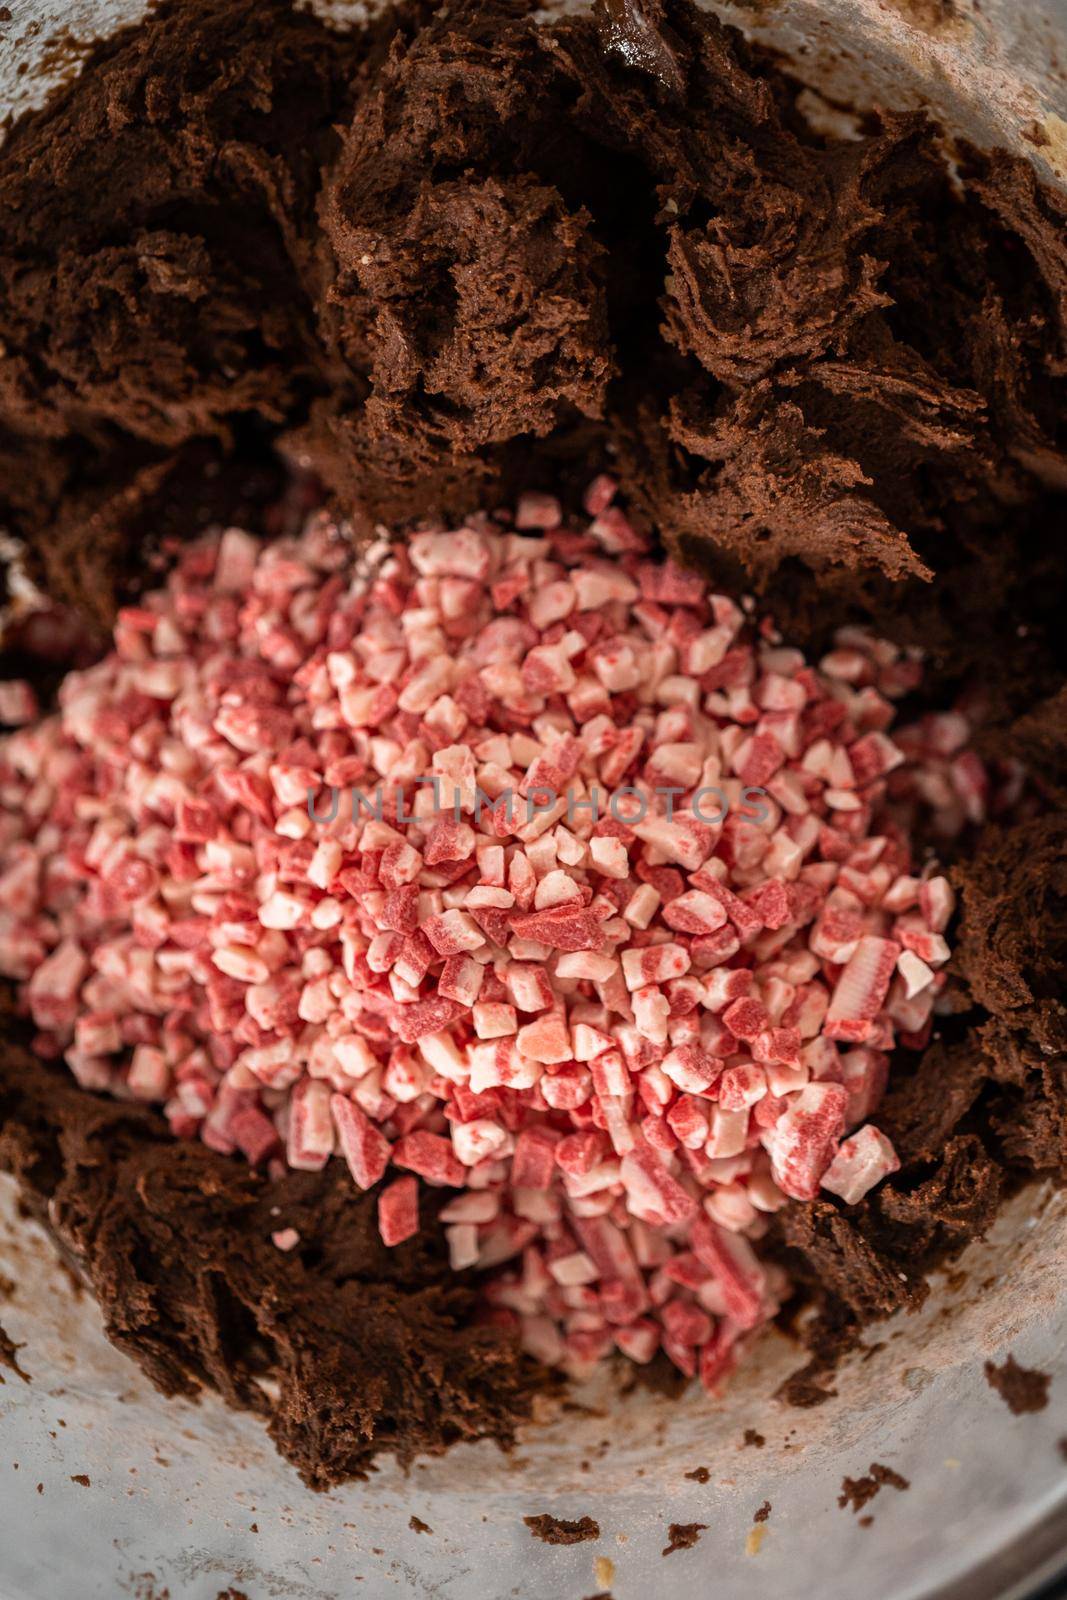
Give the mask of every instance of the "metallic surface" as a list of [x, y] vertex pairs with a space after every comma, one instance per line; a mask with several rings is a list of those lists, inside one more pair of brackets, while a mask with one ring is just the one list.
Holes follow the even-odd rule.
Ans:
[[[489, 1445], [463, 1446], [404, 1475], [387, 1461], [372, 1478], [323, 1496], [309, 1493], [274, 1453], [260, 1423], [206, 1396], [198, 1405], [161, 1399], [102, 1335], [96, 1306], [74, 1293], [43, 1234], [15, 1216], [5, 1183], [0, 1269], [16, 1286], [0, 1312], [31, 1383], [9, 1373], [0, 1394], [0, 1591], [1, 1600], [163, 1600], [214, 1600], [232, 1586], [250, 1599], [409, 1595], [454, 1600], [577, 1600], [606, 1586], [593, 1561], [611, 1559], [613, 1600], [647, 1600], [660, 1585], [726, 1600], [1012, 1600], [1054, 1575], [1067, 1551], [1067, 1268], [1067, 1196], [1034, 1187], [1011, 1203], [986, 1244], [970, 1249], [958, 1274], [937, 1282], [926, 1310], [867, 1333], [873, 1350], [849, 1360], [836, 1380], [837, 1396], [813, 1411], [790, 1410], [772, 1396], [800, 1356], [782, 1337], [770, 1336], [721, 1402], [694, 1393], [679, 1401], [637, 1390], [623, 1397], [607, 1382], [581, 1393], [590, 1412], [558, 1411], [530, 1430], [510, 1458]], [[1009, 1353], [1051, 1377], [1049, 1404], [1042, 1411], [1014, 1417], [987, 1382], [983, 1363]], [[543, 1512], [598, 1520], [601, 1539], [572, 1547], [549, 1547], [532, 1537], [522, 1517]], [[838, 1502], [843, 1477], [863, 1476], [874, 1461], [893, 1468], [911, 1483], [906, 1492], [885, 1487], [865, 1509], [870, 1526]], [[662, 1557], [671, 1522], [707, 1524], [694, 1548]], [[752, 1553], [753, 1515], [766, 1499], [772, 1504], [758, 1553]], [[744, 1429], [758, 1429], [764, 1446], [744, 1445]], [[704, 1466], [707, 1483], [685, 1476]], [[413, 1514], [434, 1532], [412, 1529]]]

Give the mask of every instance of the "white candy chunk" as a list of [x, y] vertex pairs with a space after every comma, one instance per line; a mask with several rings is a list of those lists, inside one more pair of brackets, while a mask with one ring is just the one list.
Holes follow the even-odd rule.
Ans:
[[900, 1169], [900, 1162], [891, 1143], [885, 1135], [871, 1124], [867, 1124], [841, 1143], [838, 1153], [822, 1177], [821, 1186], [850, 1204], [855, 1204], [886, 1176]]

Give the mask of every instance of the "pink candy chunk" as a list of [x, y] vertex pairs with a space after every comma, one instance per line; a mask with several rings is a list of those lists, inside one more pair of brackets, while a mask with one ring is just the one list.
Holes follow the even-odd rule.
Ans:
[[797, 1094], [790, 1097], [787, 1109], [764, 1137], [764, 1143], [770, 1154], [774, 1179], [785, 1194], [797, 1200], [815, 1199], [823, 1175], [832, 1160], [845, 1127], [848, 1092], [841, 1084], [826, 1082], [808, 1084]]
[[7, 680], [0, 683], [0, 722], [10, 726], [23, 726], [33, 721], [38, 711], [36, 696], [30, 684], [24, 680]]
[[300, 1081], [293, 1090], [290, 1101], [290, 1114], [287, 1159], [290, 1166], [298, 1170], [315, 1171], [324, 1167], [334, 1149], [334, 1126], [330, 1110], [330, 1095], [327, 1086], [323, 1083], [307, 1078]]
[[721, 1063], [717, 1062], [697, 1044], [685, 1044], [672, 1049], [664, 1058], [661, 1064], [662, 1070], [677, 1087], [688, 1092], [698, 1094], [709, 1089], [722, 1070]]
[[480, 948], [485, 942], [482, 932], [470, 917], [459, 910], [451, 910], [428, 918], [419, 927], [439, 955], [448, 957]]
[[850, 1205], [856, 1204], [885, 1177], [900, 1169], [900, 1162], [890, 1141], [882, 1132], [868, 1123], [842, 1142], [835, 1157], [822, 1176], [820, 1185]]
[[393, 1181], [380, 1192], [378, 1200], [378, 1222], [380, 1235], [386, 1247], [393, 1247], [414, 1236], [419, 1230], [418, 1201], [418, 1186], [415, 1177], [407, 1176]]
[[591, 912], [566, 906], [557, 906], [546, 910], [512, 916], [510, 920], [512, 929], [519, 937], [563, 951], [592, 950], [598, 948], [601, 942], [599, 921]]
[[88, 971], [88, 962], [82, 950], [71, 938], [62, 942], [36, 969], [29, 981], [27, 993], [34, 1022], [40, 1027], [64, 1028], [73, 1024], [76, 1012], [76, 999], [78, 991]]
[[393, 1014], [393, 1024], [398, 1038], [407, 1044], [411, 1044], [426, 1036], [440, 1032], [463, 1015], [465, 1007], [458, 1002], [441, 996], [428, 998], [409, 1005], [397, 1006]]
[[278, 1146], [278, 1135], [273, 1121], [255, 1106], [247, 1106], [234, 1113], [229, 1122], [229, 1134], [250, 1163], [256, 1164], [266, 1159]]
[[[892, 700], [917, 683], [917, 662], [892, 644], [850, 628], [818, 668], [755, 614], [673, 564], [656, 562], [604, 478], [588, 490], [589, 526], [576, 529], [552, 496], [524, 495], [511, 526], [503, 515], [380, 542], [356, 564], [325, 514], [265, 544], [236, 529], [182, 545], [166, 588], [121, 611], [110, 655], [62, 687], [57, 714], [0, 736], [0, 963], [38, 1031], [36, 1047], [86, 1089], [160, 1105], [172, 1134], [257, 1164], [313, 1171], [342, 1156], [358, 1190], [376, 1190], [381, 1238], [390, 1246], [416, 1234], [421, 1186], [453, 1189], [438, 1212], [453, 1269], [477, 1268], [486, 1310], [537, 1356], [583, 1374], [615, 1348], [642, 1362], [659, 1351], [714, 1392], [787, 1287], [780, 1269], [756, 1259], [769, 1213], [823, 1189], [852, 1205], [897, 1166], [889, 1141], [871, 1126], [895, 1046], [922, 1047], [944, 984], [954, 898], [948, 881], [915, 864], [907, 835], [915, 818], [947, 838], [1003, 802], [1004, 786], [969, 749], [970, 722], [955, 712], [897, 731]], [[0, 719], [10, 726], [36, 715], [26, 685], [0, 685]], [[296, 1247], [296, 1230], [278, 1227], [278, 1248]]]
[[380, 1131], [352, 1101], [340, 1094], [330, 1096], [330, 1108], [336, 1130], [338, 1144], [356, 1184], [362, 1191], [371, 1188], [383, 1175], [390, 1161], [391, 1147]]
[[457, 953], [446, 960], [438, 982], [438, 993], [468, 1008], [474, 1006], [480, 992], [484, 976], [484, 969], [479, 963]]
[[688, 951], [676, 941], [637, 949], [628, 949], [623, 952], [622, 960], [623, 972], [627, 988], [633, 991], [651, 984], [658, 984], [684, 976], [689, 969], [691, 961]]
[[246, 593], [250, 589], [260, 553], [258, 541], [241, 529], [229, 528], [224, 533], [220, 541], [215, 564], [214, 577], [214, 587], [219, 593], [238, 595]]
[[885, 1000], [901, 947], [893, 940], [868, 936], [860, 939], [838, 980], [824, 1023], [823, 1031], [830, 1039], [866, 1043], [874, 1033], [873, 1024]]
[[416, 1173], [430, 1184], [461, 1188], [466, 1176], [463, 1164], [457, 1157], [449, 1140], [428, 1131], [417, 1130], [406, 1135], [393, 1146], [392, 1158], [395, 1165]]
[[535, 1021], [519, 1028], [516, 1041], [519, 1054], [531, 1060], [548, 1065], [567, 1062], [572, 1057], [572, 1047], [564, 1018], [558, 1013], [550, 1013], [540, 1017]]
[[947, 929], [955, 910], [956, 899], [955, 892], [948, 880], [942, 876], [935, 876], [921, 883], [919, 890], [919, 899], [923, 917], [931, 932], [941, 934]]
[[519, 496], [515, 517], [515, 525], [519, 530], [542, 529], [553, 529], [559, 526], [562, 520], [562, 509], [558, 500], [554, 497], [546, 494], [529, 492]]
[[518, 1137], [512, 1159], [511, 1180], [514, 1187], [544, 1190], [550, 1189], [554, 1173], [558, 1138], [548, 1130], [534, 1127], [523, 1131]]
[[638, 1215], [668, 1223], [680, 1221], [692, 1215], [696, 1204], [692, 1197], [666, 1169], [654, 1151], [643, 1142], [638, 1144], [621, 1160], [620, 1175], [630, 1206]]
[[678, 931], [698, 935], [712, 933], [727, 923], [727, 913], [722, 903], [703, 891], [691, 891], [677, 897], [664, 908], [663, 917], [668, 926]]
[[690, 1230], [690, 1243], [695, 1255], [709, 1270], [721, 1289], [726, 1313], [737, 1326], [743, 1329], [756, 1327], [763, 1318], [763, 1305], [765, 1274], [747, 1240], [720, 1227], [702, 1213], [697, 1215]]

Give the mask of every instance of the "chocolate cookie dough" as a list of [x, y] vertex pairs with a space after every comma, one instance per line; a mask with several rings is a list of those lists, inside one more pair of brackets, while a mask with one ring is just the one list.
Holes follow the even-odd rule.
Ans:
[[[960, 151], [968, 188], [958, 194], [923, 117], [888, 118], [856, 142], [830, 144], [801, 123], [788, 82], [714, 19], [686, 4], [605, 0], [593, 16], [539, 27], [522, 0], [486, 0], [394, 12], [366, 34], [336, 35], [284, 3], [169, 1], [151, 21], [100, 46], [75, 85], [14, 129], [0, 161], [0, 216], [7, 245], [0, 267], [0, 423], [21, 471], [7, 474], [5, 516], [32, 544], [57, 594], [78, 595], [55, 559], [56, 529], [94, 509], [101, 539], [121, 544], [101, 573], [83, 550], [79, 579], [105, 591], [128, 578], [130, 497], [154, 499], [144, 475], [196, 439], [231, 443], [246, 425], [288, 434], [362, 524], [470, 507], [520, 460], [524, 474], [571, 453], [579, 436], [621, 453], [624, 484], [676, 549], [769, 583], [785, 564], [821, 574], [854, 603], [886, 598], [886, 583], [983, 567], [984, 610], [1006, 608], [1017, 569], [997, 535], [1010, 525], [1035, 561], [1048, 549], [1042, 497], [1067, 483], [1061, 420], [1065, 209], [1020, 160]], [[950, 614], [980, 588], [941, 593]]]
[[988, 1360], [984, 1363], [984, 1371], [988, 1383], [1003, 1400], [1013, 1415], [1018, 1415], [1043, 1410], [1048, 1403], [1048, 1395], [1051, 1379], [1047, 1374], [1021, 1366], [1010, 1353], [1001, 1365]]
[[[391, 1448], [402, 1462], [464, 1438], [489, 1437], [508, 1444], [518, 1421], [529, 1416], [534, 1393], [551, 1381], [494, 1328], [479, 1324], [475, 1290], [451, 1272], [440, 1235], [425, 1229], [419, 1239], [390, 1250], [382, 1246], [373, 1217], [375, 1196], [359, 1194], [339, 1162], [320, 1174], [295, 1174], [273, 1183], [241, 1163], [225, 1161], [197, 1144], [176, 1142], [156, 1112], [83, 1093], [64, 1072], [46, 1069], [12, 1039], [10, 1017], [0, 1069], [0, 1166], [16, 1175], [29, 1210], [50, 1229], [65, 1259], [99, 1301], [107, 1334], [165, 1394], [192, 1395], [209, 1384], [231, 1405], [260, 1413], [279, 1449], [313, 1489], [365, 1473], [374, 1454]], [[299, 1231], [299, 1247], [286, 1254], [270, 1238], [283, 1224]]]
[[[1016, 157], [957, 148], [958, 186], [924, 117], [887, 117], [838, 144], [806, 127], [788, 76], [686, 0], [600, 0], [592, 15], [539, 24], [520, 0], [402, 7], [365, 30], [339, 35], [279, 0], [167, 0], [147, 22], [97, 47], [76, 81], [9, 132], [0, 160], [0, 521], [25, 542], [30, 572], [83, 631], [104, 628], [170, 541], [220, 517], [270, 527], [286, 461], [310, 470], [356, 528], [506, 501], [520, 482], [570, 497], [595, 463], [610, 464], [632, 508], [681, 559], [758, 590], [799, 644], [816, 647], [841, 620], [863, 621], [932, 655], [931, 690], [966, 684], [983, 714], [988, 753], [1027, 763], [1033, 815], [971, 841], [955, 867], [962, 898], [954, 1012], [912, 1072], [897, 1073], [881, 1119], [902, 1156], [902, 1172], [849, 1214], [827, 1199], [782, 1212], [779, 1241], [793, 1276], [823, 1300], [818, 1359], [793, 1398], [819, 1398], [828, 1362], [865, 1321], [921, 1299], [925, 1267], [985, 1230], [1004, 1188], [1030, 1172], [1067, 1174], [1067, 890], [1063, 871], [1067, 741], [1062, 620], [1067, 344], [1067, 207]], [[93, 1100], [9, 1045], [0, 1072], [1, 1152], [101, 1299], [112, 1335], [169, 1392], [211, 1382], [231, 1401], [269, 1413], [278, 1442], [316, 1485], [359, 1471], [382, 1443], [408, 1454], [478, 1432], [505, 1438], [529, 1407], [531, 1377], [497, 1335], [471, 1326], [473, 1299], [425, 1241], [386, 1253], [346, 1179], [291, 1177], [275, 1188], [211, 1152], [170, 1143], [152, 1114]], [[269, 1243], [275, 1204], [301, 1241], [288, 1256]], [[202, 1243], [195, 1268], [174, 1234], [175, 1203]], [[321, 1220], [342, 1206], [350, 1254]], [[277, 1408], [263, 1400], [262, 1374], [282, 1384]]]
[[553, 1545], [567, 1545], [600, 1539], [600, 1526], [593, 1518], [586, 1516], [573, 1520], [559, 1518], [547, 1513], [526, 1516], [522, 1519], [536, 1538]]

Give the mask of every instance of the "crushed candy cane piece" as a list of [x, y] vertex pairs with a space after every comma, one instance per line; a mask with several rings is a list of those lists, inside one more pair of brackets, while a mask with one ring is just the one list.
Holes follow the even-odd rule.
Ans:
[[868, 1124], [842, 1142], [834, 1159], [821, 1177], [821, 1186], [851, 1205], [857, 1203], [886, 1176], [900, 1169], [900, 1163], [891, 1143], [881, 1131]]
[[[16, 981], [42, 1045], [83, 1087], [160, 1104], [173, 1132], [250, 1161], [316, 1171], [337, 1155], [360, 1190], [376, 1190], [380, 1237], [392, 1247], [417, 1234], [422, 1185], [453, 1190], [438, 1212], [453, 1269], [483, 1272], [486, 1298], [537, 1357], [583, 1372], [614, 1348], [643, 1364], [659, 1350], [714, 1391], [785, 1293], [784, 1276], [756, 1254], [767, 1214], [824, 1190], [853, 1205], [898, 1165], [890, 1142], [872, 1125], [895, 1046], [923, 1038], [942, 984], [955, 898], [946, 878], [916, 869], [907, 840], [920, 812], [943, 838], [987, 817], [996, 792], [959, 711], [897, 729], [893, 701], [918, 681], [914, 657], [851, 628], [816, 668], [698, 574], [655, 560], [601, 476], [587, 491], [588, 530], [571, 528], [554, 497], [523, 495], [511, 530], [485, 517], [378, 546], [360, 566], [322, 512], [298, 536], [264, 544], [235, 528], [185, 547], [163, 591], [120, 613], [112, 654], [64, 682], [56, 714], [39, 721], [29, 684], [0, 684], [0, 792], [9, 824], [0, 841], [0, 972]], [[300, 1236], [283, 1227], [273, 1243], [292, 1250]]]
[[410, 1176], [396, 1179], [379, 1192], [378, 1201], [379, 1229], [383, 1243], [388, 1247], [392, 1247], [414, 1236], [419, 1230], [418, 1203], [418, 1186], [415, 1178]]

